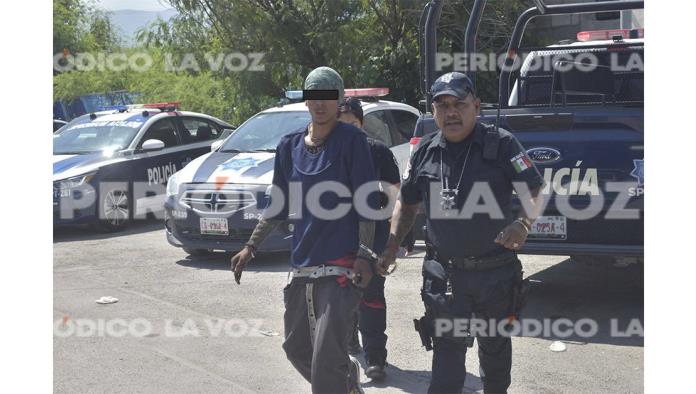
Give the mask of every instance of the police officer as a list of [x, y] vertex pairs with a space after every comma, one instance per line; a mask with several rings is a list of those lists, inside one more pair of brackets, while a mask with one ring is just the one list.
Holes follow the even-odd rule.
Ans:
[[[365, 356], [368, 366], [365, 371], [366, 376], [377, 381], [384, 379], [387, 353], [386, 344], [387, 340], [386, 329], [386, 301], [384, 293], [385, 277], [380, 275], [374, 275], [363, 294], [353, 332], [349, 344], [349, 354], [356, 356], [361, 353], [360, 344], [358, 337], [358, 326], [365, 350]], [[367, 138], [370, 149], [374, 168], [382, 190], [380, 205], [381, 209], [387, 207], [389, 201], [394, 201], [398, 193], [401, 178], [396, 160], [390, 149], [382, 142], [374, 138]], [[344, 104], [339, 107], [339, 120], [362, 129], [364, 116], [361, 103], [359, 99], [351, 97], [345, 100]], [[375, 238], [373, 244], [373, 251], [379, 254], [384, 250], [389, 234], [389, 223], [387, 219], [376, 221], [375, 226]]]
[[[465, 336], [477, 336], [484, 393], [506, 393], [511, 381], [511, 338], [497, 331], [474, 332], [468, 324], [459, 333], [452, 328], [477, 318], [484, 322], [497, 322], [510, 317], [514, 312], [515, 289], [521, 279], [521, 265], [515, 253], [525, 242], [533, 219], [538, 215], [541, 204], [540, 190], [544, 182], [542, 176], [527, 156], [523, 147], [510, 132], [485, 125], [476, 120], [481, 107], [470, 79], [464, 74], [454, 72], [441, 75], [430, 89], [433, 96], [432, 112], [439, 130], [423, 138], [413, 155], [394, 210], [387, 248], [380, 256], [378, 270], [383, 276], [394, 262], [398, 247], [414, 223], [420, 202], [425, 202], [428, 244], [424, 268], [422, 297], [433, 319], [429, 321], [433, 344], [432, 376], [429, 393], [460, 393], [464, 385], [466, 348], [472, 344]], [[513, 186], [525, 208], [518, 218], [513, 216], [511, 206]], [[442, 324], [444, 318], [450, 318], [449, 324]]]

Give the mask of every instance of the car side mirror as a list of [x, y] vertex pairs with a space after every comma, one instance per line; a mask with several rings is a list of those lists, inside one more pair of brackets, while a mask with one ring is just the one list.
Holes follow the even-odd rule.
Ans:
[[144, 151], [155, 151], [163, 149], [165, 146], [164, 142], [160, 140], [156, 139], [149, 139], [144, 142], [141, 149]]
[[217, 140], [211, 144], [211, 152], [217, 151], [219, 147], [223, 144], [224, 140]]

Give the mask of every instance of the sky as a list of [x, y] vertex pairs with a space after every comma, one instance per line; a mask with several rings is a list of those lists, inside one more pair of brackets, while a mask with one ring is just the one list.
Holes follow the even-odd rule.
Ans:
[[96, 0], [97, 6], [108, 11], [123, 10], [127, 9], [132, 10], [155, 11], [160, 11], [172, 8], [165, 0]]

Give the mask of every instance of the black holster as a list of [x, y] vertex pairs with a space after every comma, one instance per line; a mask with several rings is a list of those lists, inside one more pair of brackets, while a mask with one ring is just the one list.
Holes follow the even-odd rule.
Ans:
[[[431, 350], [433, 340], [436, 339], [435, 325], [437, 319], [449, 319], [454, 322], [456, 316], [452, 309], [453, 299], [451, 293], [448, 288], [449, 282], [449, 273], [447, 268], [438, 261], [426, 258], [423, 263], [422, 276], [423, 274], [423, 285], [421, 289], [421, 297], [424, 303], [425, 309], [425, 315], [419, 319], [414, 319], [414, 325], [416, 330], [419, 334], [423, 345], [427, 350]], [[453, 332], [445, 333], [437, 339], [446, 339], [465, 346], [469, 347], [473, 346], [473, 338], [470, 334], [464, 337], [455, 337]]]
[[422, 344], [425, 348], [427, 352], [433, 349], [433, 345], [432, 341], [433, 337], [433, 330], [432, 332], [433, 323], [431, 318], [426, 311], [426, 314], [419, 319], [413, 319], [415, 329], [419, 334]]
[[526, 305], [529, 291], [531, 285], [529, 279], [524, 279], [524, 273], [522, 270], [520, 265], [515, 274], [512, 290], [512, 300], [511, 307], [512, 309], [510, 317], [512, 319], [521, 320], [521, 312]]

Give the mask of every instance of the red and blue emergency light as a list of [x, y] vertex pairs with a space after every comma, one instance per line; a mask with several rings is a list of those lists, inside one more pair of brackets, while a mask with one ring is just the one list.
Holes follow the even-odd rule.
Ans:
[[359, 88], [357, 89], [345, 89], [344, 94], [345, 97], [383, 97], [389, 95], [389, 88]]
[[[370, 98], [377, 97], [383, 97], [389, 94], [389, 88], [358, 88], [354, 89], [344, 89], [344, 97]], [[285, 92], [285, 97], [289, 100], [298, 101], [303, 99], [303, 90], [290, 90]]]
[[582, 42], [604, 40], [613, 40], [615, 36], [620, 36], [624, 39], [639, 38], [644, 38], [644, 31], [643, 27], [638, 29], [612, 29], [606, 30], [584, 31], [577, 33], [577, 40]]

